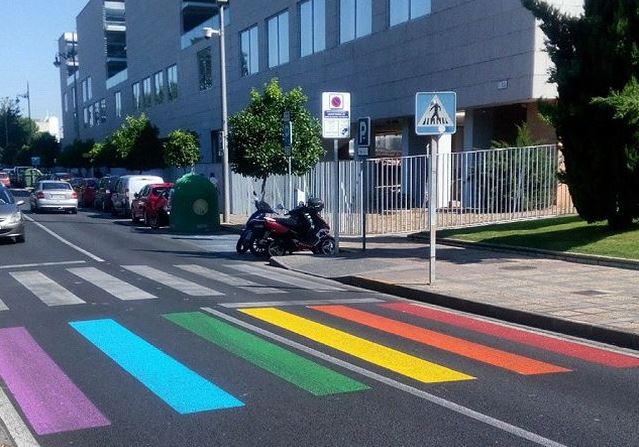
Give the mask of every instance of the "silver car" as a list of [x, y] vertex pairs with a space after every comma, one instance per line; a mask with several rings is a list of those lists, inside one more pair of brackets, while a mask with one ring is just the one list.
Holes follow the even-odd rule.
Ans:
[[13, 238], [16, 242], [21, 243], [25, 242], [24, 223], [23, 217], [21, 212], [19, 206], [24, 204], [24, 201], [16, 201], [9, 189], [0, 186], [0, 238]]
[[68, 211], [76, 215], [78, 208], [78, 201], [77, 194], [68, 182], [60, 181], [49, 180], [38, 182], [35, 189], [31, 195], [30, 200], [30, 206], [32, 211], [37, 213], [43, 210], [47, 210]]

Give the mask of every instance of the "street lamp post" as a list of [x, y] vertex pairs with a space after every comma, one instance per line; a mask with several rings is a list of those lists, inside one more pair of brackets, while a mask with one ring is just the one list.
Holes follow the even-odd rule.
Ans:
[[80, 134], [78, 106], [78, 100], [77, 83], [78, 67], [76, 63], [76, 58], [77, 54], [76, 47], [77, 43], [73, 40], [71, 50], [65, 53], [59, 52], [55, 55], [53, 65], [60, 68], [61, 60], [71, 61], [73, 68], [73, 104], [74, 122], [75, 138], [79, 140]]
[[208, 27], [203, 28], [204, 37], [209, 39], [214, 35], [218, 35], [220, 39], [220, 57], [221, 89], [222, 121], [222, 143], [223, 165], [223, 179], [224, 197], [223, 222], [228, 223], [230, 212], [230, 175], [228, 149], [228, 121], [227, 98], [226, 64], [225, 55], [225, 36], [224, 31], [225, 27], [224, 20], [224, 5], [228, 4], [228, 0], [217, 0], [219, 11], [220, 26], [218, 30]]
[[30, 96], [29, 83], [27, 80], [27, 88], [26, 93], [17, 95], [17, 98], [22, 98], [27, 99], [28, 113], [28, 117], [30, 121], [31, 119], [31, 109]]

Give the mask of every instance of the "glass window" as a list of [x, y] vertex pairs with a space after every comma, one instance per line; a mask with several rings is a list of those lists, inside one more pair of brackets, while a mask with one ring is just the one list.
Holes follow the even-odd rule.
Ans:
[[199, 90], [204, 90], [208, 89], [212, 87], [212, 69], [211, 52], [210, 47], [205, 48], [205, 49], [198, 51], [197, 56], [198, 65], [199, 81]]
[[89, 76], [87, 79], [87, 91], [88, 93], [87, 100], [91, 100], [92, 98], [92, 78]]
[[177, 72], [177, 65], [173, 65], [167, 68], [167, 74], [168, 94], [168, 98], [170, 101], [176, 99], [178, 95]]
[[240, 38], [241, 44], [241, 75], [244, 76], [251, 74], [257, 73], [259, 69], [258, 37], [258, 30], [257, 26], [254, 26], [241, 32]]
[[83, 123], [84, 127], [87, 127], [88, 125], [89, 120], [88, 115], [88, 108], [84, 107], [83, 110]]
[[390, 26], [394, 25], [429, 14], [431, 11], [431, 0], [390, 0]]
[[122, 115], [122, 104], [121, 91], [118, 91], [114, 93], [115, 99], [115, 116], [119, 119]]
[[93, 127], [94, 125], [94, 105], [92, 104], [90, 105], [89, 105], [87, 109], [88, 111], [88, 123], [89, 127]]
[[135, 82], [132, 86], [133, 104], [134, 109], [137, 110], [141, 108], [141, 105], [140, 86], [139, 82]]
[[5, 188], [0, 188], [0, 205], [7, 204], [11, 204], [15, 203], [13, 196], [9, 190]]
[[340, 42], [343, 43], [370, 34], [372, 25], [372, 17], [371, 0], [340, 0]]
[[325, 49], [325, 0], [308, 0], [300, 3], [300, 35], [301, 51], [300, 53], [302, 57]]
[[101, 99], [99, 103], [100, 109], [100, 121], [101, 123], [105, 123], [107, 119], [107, 110], [106, 99]]
[[42, 190], [68, 190], [72, 189], [71, 185], [69, 183], [65, 182], [44, 182], [41, 184]]
[[68, 111], [68, 96], [66, 92], [65, 92], [63, 96], [63, 102], [64, 112], [67, 113]]
[[81, 83], [82, 95], [82, 101], [85, 102], [89, 99], [88, 98], [87, 84], [86, 80], [83, 80]]
[[148, 77], [143, 80], [143, 105], [146, 109], [152, 105], [152, 88], [151, 79], [152, 78]]
[[268, 63], [270, 68], [289, 62], [289, 19], [288, 12], [285, 11], [268, 20], [267, 24], [268, 32]]
[[154, 74], [153, 79], [153, 92], [154, 98], [156, 103], [162, 103], [164, 99], [164, 75], [163, 70]]
[[72, 91], [72, 102], [74, 110], [75, 110], [77, 106], [76, 103], [76, 87], [74, 84], [74, 89]]

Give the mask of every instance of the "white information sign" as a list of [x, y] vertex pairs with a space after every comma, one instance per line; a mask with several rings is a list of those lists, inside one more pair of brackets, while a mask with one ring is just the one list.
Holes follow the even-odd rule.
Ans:
[[350, 138], [351, 116], [351, 102], [350, 93], [344, 92], [323, 92], [322, 97], [322, 130], [323, 138], [330, 139], [345, 139]]

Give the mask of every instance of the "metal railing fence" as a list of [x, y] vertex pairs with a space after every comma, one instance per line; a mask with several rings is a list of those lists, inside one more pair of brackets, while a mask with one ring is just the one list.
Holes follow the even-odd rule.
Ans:
[[[438, 189], [437, 216], [439, 228], [450, 228], [571, 214], [575, 212], [567, 187], [559, 182], [557, 175], [561, 167], [560, 155], [555, 144], [531, 147], [479, 150], [438, 154]], [[340, 233], [346, 235], [362, 235], [362, 216], [366, 214], [366, 230], [368, 234], [388, 234], [420, 231], [428, 228], [428, 208], [430, 204], [427, 188], [430, 158], [428, 155], [368, 159], [363, 161], [340, 161], [339, 221]], [[306, 197], [320, 197], [326, 202], [325, 215], [332, 226], [334, 202], [333, 179], [334, 167], [332, 162], [320, 162], [306, 175], [292, 178], [292, 187], [305, 192]], [[260, 192], [261, 182], [233, 174], [231, 180], [232, 194], [231, 213], [249, 216], [253, 210], [252, 191]], [[268, 179], [265, 198], [270, 203], [291, 206], [288, 176], [275, 176]]]

